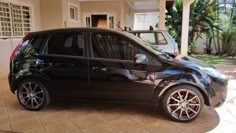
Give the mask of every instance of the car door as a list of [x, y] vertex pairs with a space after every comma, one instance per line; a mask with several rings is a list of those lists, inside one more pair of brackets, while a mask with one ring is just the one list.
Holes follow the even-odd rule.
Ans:
[[[109, 99], [131, 101], [146, 101], [151, 100], [153, 93], [155, 85], [153, 81], [148, 79], [149, 73], [157, 71], [162, 68], [162, 64], [155, 60], [149, 55], [147, 50], [138, 45], [127, 37], [113, 33], [105, 32], [92, 32], [91, 35], [91, 57], [89, 60], [90, 85], [90, 89], [94, 98], [105, 99]], [[147, 64], [141, 65], [134, 64], [134, 57], [138, 54], [142, 54], [146, 55], [149, 60]]]
[[44, 57], [42, 57], [46, 59], [45, 63], [47, 67], [46, 67], [40, 71], [42, 71], [50, 77], [50, 80], [49, 87], [52, 91], [54, 95], [54, 96], [65, 97], [86, 97], [87, 93], [88, 85], [88, 64], [86, 56], [86, 48], [85, 33], [83, 32], [65, 32], [61, 33], [53, 33], [48, 41], [45, 49], [45, 53]]

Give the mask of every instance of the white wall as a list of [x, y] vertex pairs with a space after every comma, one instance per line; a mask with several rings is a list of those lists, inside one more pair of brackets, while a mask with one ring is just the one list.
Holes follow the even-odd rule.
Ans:
[[40, 0], [40, 4], [41, 20], [41, 28], [42, 30], [53, 29], [65, 27], [64, 26], [62, 11], [63, 6], [62, 5], [62, 0]]

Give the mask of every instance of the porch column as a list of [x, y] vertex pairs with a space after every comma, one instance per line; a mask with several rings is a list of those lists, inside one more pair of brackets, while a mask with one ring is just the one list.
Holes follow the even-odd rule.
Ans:
[[189, 27], [189, 23], [190, 9], [190, 5], [195, 1], [193, 0], [183, 0], [183, 6], [182, 21], [182, 26], [181, 41], [181, 54], [183, 55], [187, 55], [188, 49], [188, 39]]
[[123, 0], [121, 0], [120, 9], [120, 26], [119, 24], [120, 28], [124, 28], [125, 24], [124, 25], [125, 21], [124, 23], [125, 19], [124, 21], [125, 17], [125, 10], [124, 12], [125, 8], [124, 5], [125, 7], [125, 1]]
[[160, 13], [159, 20], [158, 26], [159, 25], [158, 29], [161, 30], [165, 30], [165, 16], [166, 4], [166, 0], [159, 0], [160, 4], [159, 13]]

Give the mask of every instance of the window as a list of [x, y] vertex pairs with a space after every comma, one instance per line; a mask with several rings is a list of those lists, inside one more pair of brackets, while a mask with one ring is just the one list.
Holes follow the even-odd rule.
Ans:
[[134, 16], [134, 30], [149, 30], [150, 26], [154, 27], [155, 28], [157, 23], [159, 22], [158, 18], [159, 14], [158, 12], [146, 12], [144, 13], [135, 13]]
[[137, 33], [137, 36], [141, 38], [143, 40], [150, 43], [155, 44], [156, 43], [155, 34], [156, 33]]
[[137, 48], [132, 45], [131, 44], [130, 42], [123, 37], [120, 37], [119, 35], [107, 33], [94, 33], [92, 36], [92, 41], [93, 51], [94, 57], [99, 58], [107, 58], [116, 59], [129, 60], [133, 60], [136, 54], [141, 53]]
[[69, 5], [69, 12], [70, 20], [74, 21], [78, 21], [78, 7], [74, 5], [70, 4]]
[[114, 28], [114, 18], [115, 17], [111, 16], [109, 18], [109, 28]]
[[158, 44], [161, 45], [166, 45], [167, 44], [167, 40], [165, 38], [162, 33], [157, 33], [158, 40]]
[[86, 17], [86, 27], [91, 27], [90, 24], [90, 17]]
[[30, 14], [31, 12], [30, 7], [11, 3], [0, 2], [0, 36], [4, 37], [9, 36], [19, 36], [19, 37], [23, 36], [29, 32], [31, 31], [31, 23]]
[[55, 54], [66, 55], [83, 56], [84, 54], [84, 38], [83, 34], [53, 34], [48, 43], [48, 54]]

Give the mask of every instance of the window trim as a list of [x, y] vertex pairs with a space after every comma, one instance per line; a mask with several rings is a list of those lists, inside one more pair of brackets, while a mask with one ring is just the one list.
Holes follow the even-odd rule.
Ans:
[[[79, 6], [75, 4], [69, 2], [68, 5], [68, 17], [70, 22], [77, 22], [78, 24], [79, 20]], [[74, 9], [74, 13], [76, 13], [75, 16], [76, 14], [75, 18], [71, 18], [71, 12], [70, 11], [72, 7]]]

